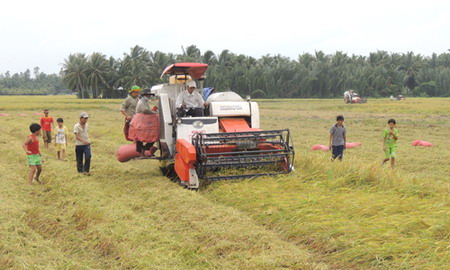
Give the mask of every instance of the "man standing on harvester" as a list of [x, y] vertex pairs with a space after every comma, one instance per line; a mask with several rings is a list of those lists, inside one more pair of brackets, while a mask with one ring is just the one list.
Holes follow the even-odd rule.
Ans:
[[[136, 141], [136, 151], [141, 154], [142, 157], [145, 156], [144, 152], [150, 149], [149, 156], [153, 156], [157, 149], [153, 144], [158, 141], [159, 137], [159, 122], [158, 109], [156, 105], [152, 103], [152, 97], [154, 97], [154, 94], [152, 94], [150, 89], [144, 89], [142, 92], [142, 97], [139, 101], [136, 107], [136, 112], [135, 117], [130, 125], [130, 138]], [[144, 141], [147, 144], [143, 145]]]
[[120, 112], [125, 116], [125, 121], [124, 130], [123, 130], [126, 140], [131, 141], [133, 140], [129, 138], [129, 133], [130, 123], [136, 111], [136, 107], [139, 100], [139, 96], [141, 89], [140, 87], [135, 85], [136, 86], [133, 86], [129, 92], [131, 94], [123, 101]]
[[197, 86], [194, 80], [187, 82], [186, 90], [179, 94], [176, 100], [177, 116], [182, 117], [188, 116], [197, 117], [203, 116], [203, 111], [205, 106], [205, 102], [200, 94], [195, 90]]

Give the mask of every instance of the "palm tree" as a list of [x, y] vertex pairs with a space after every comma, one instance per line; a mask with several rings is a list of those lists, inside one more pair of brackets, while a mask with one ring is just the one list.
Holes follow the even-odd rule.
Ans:
[[209, 50], [205, 52], [203, 56], [202, 62], [207, 64], [209, 65], [213, 65], [217, 63], [217, 59], [216, 55], [211, 51]]
[[202, 60], [201, 53], [200, 49], [198, 48], [194, 45], [189, 45], [185, 50], [182, 46], [183, 54], [178, 56], [177, 59], [177, 61], [182, 62], [199, 62]]
[[416, 56], [415, 56], [413, 52], [407, 52], [409, 53], [403, 55], [403, 60], [402, 64], [398, 67], [398, 70], [403, 72], [404, 74], [404, 78], [403, 85], [409, 89], [411, 92], [416, 86], [420, 85], [419, 84], [417, 80], [417, 74], [422, 65], [422, 58], [420, 54]]
[[109, 86], [107, 81], [107, 77], [109, 69], [109, 64], [107, 59], [105, 55], [100, 53], [96, 52], [89, 56], [87, 72], [88, 76], [87, 80], [89, 85], [92, 89], [92, 94], [93, 98], [97, 98], [99, 95], [99, 86], [102, 86], [104, 88], [108, 88]]
[[125, 54], [119, 72], [120, 78], [119, 80], [123, 88], [129, 88], [133, 85], [138, 85], [142, 87], [146, 87], [150, 86], [152, 81], [154, 80], [154, 76], [152, 76], [151, 68], [152, 64], [149, 52], [143, 48], [136, 45], [135, 47], [131, 48], [130, 54]]
[[108, 69], [106, 70], [108, 70], [105, 77], [106, 81], [107, 88], [105, 89], [104, 90], [102, 97], [105, 98], [122, 98], [124, 93], [123, 91], [118, 91], [119, 86], [120, 88], [119, 81], [119, 70], [121, 65], [121, 61], [120, 59], [116, 60], [114, 57], [110, 57], [107, 61]]
[[63, 75], [64, 73], [63, 81], [68, 88], [78, 92], [79, 97], [83, 99], [85, 98], [85, 92], [87, 84], [87, 73], [88, 67], [86, 55], [82, 53], [78, 53], [76, 54], [70, 54], [68, 58], [64, 60], [63, 69]]

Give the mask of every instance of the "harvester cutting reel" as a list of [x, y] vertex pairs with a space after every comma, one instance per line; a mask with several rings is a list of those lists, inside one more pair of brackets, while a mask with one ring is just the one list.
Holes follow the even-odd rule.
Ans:
[[[196, 155], [196, 161], [194, 167], [198, 182], [197, 189], [201, 182], [206, 183], [213, 181], [236, 179], [251, 178], [262, 176], [271, 176], [289, 173], [294, 170], [294, 159], [295, 153], [291, 135], [289, 129], [282, 130], [257, 131], [239, 132], [217, 133], [198, 133], [193, 136], [192, 142]], [[188, 186], [192, 186], [190, 182]]]

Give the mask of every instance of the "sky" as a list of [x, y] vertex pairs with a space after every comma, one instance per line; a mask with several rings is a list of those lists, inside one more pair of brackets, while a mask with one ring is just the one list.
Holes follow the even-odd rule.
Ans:
[[336, 1], [322, 0], [300, 1], [275, 0], [246, 1], [242, 0], [214, 1], [199, 0], [185, 1], [173, 0], [169, 1], [137, 0], [118, 1], [114, 0], [107, 1], [85, 0], [69, 1], [41, 0], [37, 1], [5, 0], [0, 5], [0, 74], [8, 71], [12, 73], [21, 72], [38, 66], [44, 73], [58, 73], [65, 59], [71, 54], [100, 52], [108, 56], [120, 58], [137, 44], [151, 51], [180, 54], [183, 46], [195, 45], [202, 51], [211, 50], [217, 54], [226, 49], [237, 54], [244, 54], [258, 58], [263, 55], [282, 55], [296, 60], [299, 54], [321, 50], [329, 55], [339, 51], [350, 54], [364, 55], [381, 50], [389, 52], [405, 53], [409, 51], [427, 56], [447, 52], [450, 48], [450, 1], [439, 0], [417, 1], [389, 0], [367, 1], [346, 0]]

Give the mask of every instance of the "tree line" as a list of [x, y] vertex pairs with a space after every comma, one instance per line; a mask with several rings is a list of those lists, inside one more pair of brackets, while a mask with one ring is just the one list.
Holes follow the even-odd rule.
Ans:
[[205, 85], [214, 87], [220, 91], [231, 90], [243, 95], [249, 95], [256, 98], [340, 98], [345, 90], [354, 89], [363, 96], [380, 97], [402, 94], [410, 96], [450, 96], [450, 53], [434, 54], [430, 56], [424, 56], [410, 52], [402, 54], [379, 51], [371, 53], [367, 56], [349, 55], [339, 51], [331, 55], [318, 50], [314, 54], [302, 53], [296, 60], [279, 55], [266, 55], [259, 58], [238, 54], [225, 50], [218, 54], [208, 50], [203, 53], [194, 44], [184, 49], [182, 54], [151, 52], [139, 46], [132, 47], [130, 53], [125, 53], [122, 59], [109, 58], [99, 52], [90, 55], [80, 54], [72, 54], [64, 62], [63, 74], [66, 85], [83, 97], [115, 97], [120, 94], [116, 89], [128, 89], [133, 85], [148, 87], [162, 82], [160, 75], [165, 67], [176, 62], [201, 62], [209, 64]]
[[[280, 55], [267, 55], [257, 58], [235, 53], [225, 50], [217, 54], [209, 50], [202, 52], [195, 44], [183, 49], [182, 54], [165, 53], [158, 51], [152, 52], [140, 46], [134, 46], [119, 59], [97, 52], [88, 55], [84, 53], [71, 54], [65, 59], [59, 78], [64, 84], [63, 88], [71, 89], [81, 98], [122, 98], [133, 85], [148, 87], [164, 82], [160, 76], [165, 67], [176, 62], [200, 62], [209, 64], [204, 86], [214, 87], [219, 91], [233, 90], [243, 96], [249, 95], [255, 98], [335, 98], [342, 97], [344, 91], [352, 89], [358, 92], [361, 96], [372, 97], [387, 97], [391, 95], [424, 96], [435, 96], [446, 97], [450, 96], [450, 53], [433, 54], [429, 57], [411, 52], [403, 53], [389, 53], [385, 51], [372, 52], [368, 56], [352, 55], [339, 51], [331, 55], [318, 50], [314, 54], [306, 53], [300, 54], [296, 60]], [[12, 81], [21, 81], [26, 87], [35, 87], [24, 82], [30, 81], [28, 75], [20, 75]], [[6, 76], [0, 77], [0, 90], [4, 84]], [[62, 87], [57, 80], [52, 87]], [[9, 82], [13, 79], [9, 75]]]
[[63, 82], [62, 75], [56, 74], [48, 74], [41, 72], [39, 67], [35, 67], [32, 74], [29, 68], [25, 72], [15, 73], [11, 75], [10, 71], [0, 74], [0, 95], [40, 95], [51, 94], [70, 93], [70, 91], [65, 90], [66, 88]]

